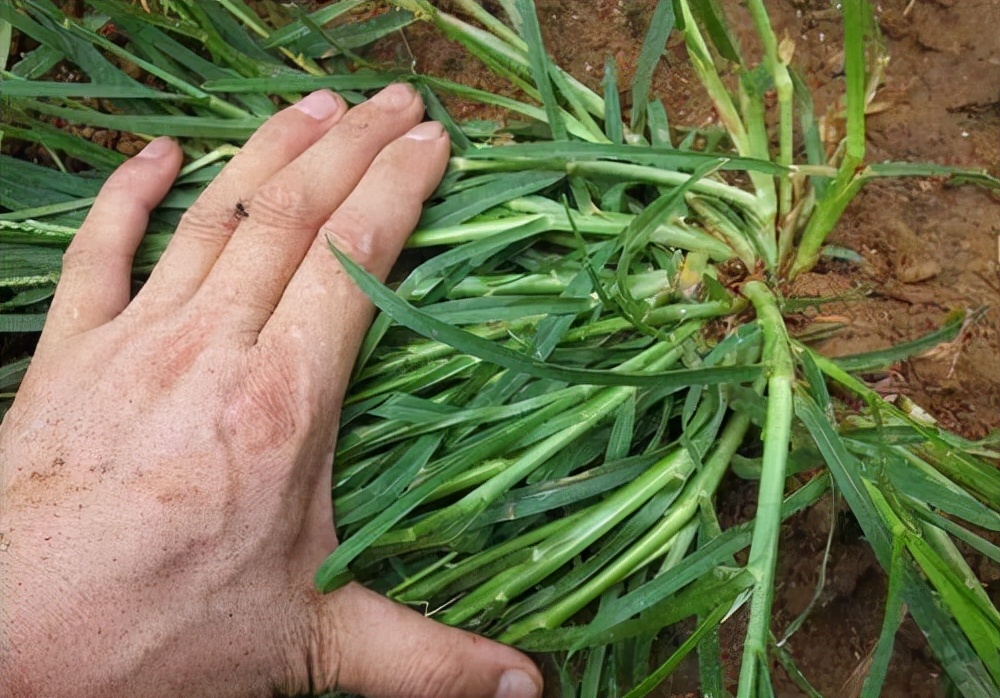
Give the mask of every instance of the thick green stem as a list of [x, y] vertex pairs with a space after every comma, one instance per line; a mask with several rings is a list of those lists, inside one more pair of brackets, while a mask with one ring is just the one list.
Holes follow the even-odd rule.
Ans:
[[755, 306], [764, 336], [763, 354], [769, 364], [766, 420], [762, 436], [764, 443], [763, 463], [752, 542], [747, 568], [754, 575], [755, 585], [743, 654], [738, 693], [738, 698], [750, 698], [756, 694], [761, 671], [767, 672], [767, 658], [780, 526], [780, 509], [783, 498], [792, 416], [792, 388], [794, 369], [786, 328], [773, 294], [762, 282], [750, 281], [744, 288], [744, 293]]
[[866, 12], [862, 0], [844, 0], [845, 68], [847, 87], [846, 104], [847, 118], [846, 151], [836, 179], [818, 204], [801, 239], [795, 259], [789, 274], [789, 279], [812, 268], [817, 261], [820, 249], [848, 204], [863, 184], [863, 176], [858, 171], [865, 157], [865, 141], [866, 75], [864, 36]]
[[860, 164], [860, 160], [855, 160], [848, 156], [842, 164], [841, 170], [835, 181], [829, 186], [825, 195], [818, 204], [800, 240], [794, 262], [789, 273], [789, 278], [793, 278], [800, 273], [812, 269], [818, 260], [820, 251], [828, 235], [832, 231], [849, 202], [853, 199], [862, 185], [864, 179], [855, 171]]
[[581, 511], [554, 520], [538, 528], [534, 528], [515, 538], [477, 553], [442, 571], [429, 578], [407, 579], [388, 593], [389, 597], [403, 603], [414, 604], [429, 600], [484, 567], [513, 556], [523, 550], [576, 525], [586, 512]]
[[[679, 303], [652, 309], [638, 318], [644, 324], [656, 327], [670, 323], [717, 317], [739, 312], [745, 306], [741, 298], [732, 303], [724, 301], [710, 301], [694, 304]], [[633, 320], [619, 316], [614, 316], [567, 331], [565, 338], [566, 342], [581, 341], [596, 336], [610, 335], [616, 332], [633, 330], [635, 326]]]
[[[579, 161], [567, 163], [566, 168], [567, 173], [588, 176], [605, 176], [657, 185], [672, 186], [680, 186], [690, 179], [691, 175], [683, 172], [670, 171], [655, 167], [603, 161]], [[753, 194], [744, 190], [713, 179], [703, 178], [691, 185], [692, 191], [713, 195], [742, 208], [752, 214], [759, 220], [767, 213], [761, 210], [759, 199]]]
[[[766, 138], [754, 137], [733, 101], [732, 96], [720, 77], [712, 57], [689, 6], [689, 0], [679, 0], [684, 34], [689, 58], [703, 86], [710, 96], [730, 139], [741, 156], [768, 158]], [[773, 267], [776, 262], [770, 253], [777, 247], [769, 241], [774, 234], [776, 209], [774, 179], [770, 176], [757, 172], [748, 172], [756, 193], [754, 208], [758, 225], [754, 233], [760, 240], [762, 249], [765, 253], [765, 260]]]
[[512, 30], [496, 17], [484, 9], [474, 0], [454, 0], [454, 5], [469, 15], [498, 37], [521, 51], [526, 51], [527, 47], [523, 40]]
[[690, 8], [689, 0], [680, 0], [679, 5], [681, 12], [682, 26], [689, 57], [693, 66], [710, 97], [738, 152], [742, 155], [750, 155], [750, 146], [747, 131], [729, 92], [718, 75], [711, 53], [700, 31]]
[[[502, 605], [553, 572], [637, 509], [670, 482], [686, 476], [694, 465], [685, 449], [679, 447], [632, 482], [593, 508], [591, 515], [580, 521], [577, 527], [554, 540], [547, 541], [534, 552], [529, 563], [512, 568], [466, 597], [443, 615], [441, 621], [450, 624], [462, 623], [485, 607], [494, 604]], [[508, 632], [500, 640], [509, 642]]]
[[[579, 416], [572, 425], [557, 432], [528, 448], [505, 469], [464, 496], [453, 504], [436, 512], [407, 529], [392, 531], [381, 537], [372, 548], [387, 548], [404, 541], [422, 541], [421, 546], [428, 547], [446, 542], [463, 532], [472, 519], [519, 482], [559, 452], [609, 416], [624, 402], [635, 395], [638, 388], [628, 386], [603, 388], [574, 410]], [[676, 363], [683, 353], [683, 348], [670, 343], [659, 343], [621, 365], [621, 370], [646, 370], [652, 372], [661, 371]]]
[[[779, 107], [779, 153], [778, 162], [786, 167], [792, 164], [793, 136], [793, 83], [786, 64], [787, 58], [779, 55], [778, 43], [762, 0], [750, 0], [748, 7], [764, 50], [764, 64], [772, 78], [777, 95]], [[787, 172], [778, 175], [779, 193], [779, 213], [783, 216], [788, 214], [791, 209], [792, 195], [789, 176]]]
[[713, 234], [724, 239], [727, 245], [743, 263], [749, 271], [755, 269], [758, 255], [764, 253], [755, 246], [756, 237], [739, 228], [734, 222], [723, 213], [717, 209], [713, 199], [691, 195], [686, 199], [689, 206], [702, 217], [702, 225]]
[[750, 424], [750, 417], [744, 414], [736, 414], [727, 424], [719, 438], [715, 451], [688, 486], [682, 496], [668, 511], [662, 520], [645, 534], [637, 543], [585, 584], [579, 587], [561, 601], [511, 626], [499, 640], [513, 644], [532, 631], [557, 627], [609, 588], [642, 567], [657, 559], [664, 552], [664, 547], [696, 514], [702, 497], [711, 497], [726, 471], [733, 455], [740, 444]]

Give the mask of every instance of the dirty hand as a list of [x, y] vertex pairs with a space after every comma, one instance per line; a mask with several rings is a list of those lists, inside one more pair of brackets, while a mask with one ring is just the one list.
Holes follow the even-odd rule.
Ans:
[[397, 84], [352, 110], [330, 92], [318, 92], [267, 121], [187, 213], [146, 286], [130, 301], [130, 264], [151, 210], [169, 189], [181, 162], [180, 148], [168, 139], [157, 139], [110, 177], [65, 256], [63, 274], [34, 360], [0, 433], [0, 696], [251, 696], [339, 689], [371, 696], [529, 698], [539, 694], [541, 679], [533, 663], [513, 649], [443, 626], [353, 584], [325, 597], [311, 587], [315, 568], [337, 545], [332, 518], [330, 469], [338, 414], [356, 352], [373, 310], [328, 251], [327, 238], [379, 277], [385, 277], [445, 167], [450, 143], [438, 123], [420, 123], [424, 108], [414, 90]]

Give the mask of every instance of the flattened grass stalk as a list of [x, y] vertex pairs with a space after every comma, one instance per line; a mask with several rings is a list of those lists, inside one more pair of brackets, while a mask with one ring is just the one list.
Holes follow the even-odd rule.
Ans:
[[[748, 7], [764, 51], [764, 64], [773, 82], [777, 97], [779, 112], [779, 154], [777, 160], [781, 165], [788, 166], [792, 164], [793, 136], [793, 114], [792, 109], [793, 85], [787, 65], [793, 46], [785, 43], [779, 46], [762, 0], [750, 0]], [[779, 176], [779, 216], [786, 216], [790, 213], [792, 202], [791, 182], [787, 174]], [[845, 12], [851, 10], [845, 7]]]
[[740, 698], [757, 694], [761, 672], [769, 686], [767, 650], [770, 632], [771, 608], [773, 601], [780, 521], [777, 514], [785, 487], [785, 473], [792, 420], [792, 383], [794, 379], [794, 368], [784, 322], [771, 291], [762, 282], [752, 281], [745, 285], [744, 292], [754, 305], [764, 333], [764, 355], [767, 359], [767, 414], [762, 437], [764, 442], [763, 465], [757, 503], [754, 533], [747, 567], [755, 577], [755, 591], [751, 604], [740, 675]]
[[[761, 1], [748, 4], [765, 56], [759, 69], [747, 65], [714, 2], [685, 0], [656, 2], [632, 85], [620, 85], [614, 61], [605, 62], [604, 98], [554, 64], [546, 52], [534, 2], [501, 0], [502, 16], [471, 0], [455, 0], [446, 12], [424, 0], [393, 0], [391, 11], [351, 23], [358, 0], [341, 0], [308, 14], [276, 3], [260, 18], [242, 0], [154, 2], [150, 15], [126, 0], [89, 0], [83, 19], [66, 18], [50, 0], [18, 0], [0, 6], [0, 49], [19, 31], [40, 44], [1, 68], [4, 136], [43, 147], [62, 172], [0, 154], [0, 334], [35, 332], [41, 327], [60, 272], [61, 257], [104, 178], [124, 157], [50, 124], [50, 117], [132, 133], [179, 136], [191, 163], [152, 220], [134, 267], [139, 279], [152, 268], [186, 208], [256, 126], [282, 106], [321, 86], [339, 90], [351, 104], [395, 80], [412, 81], [451, 136], [454, 158], [409, 243], [422, 260], [389, 288], [334, 249], [343, 268], [381, 310], [363, 343], [341, 415], [333, 493], [341, 545], [321, 566], [315, 582], [325, 591], [355, 579], [442, 619], [536, 651], [585, 654], [586, 670], [559, 661], [565, 696], [648, 695], [695, 646], [705, 693], [728, 690], [717, 628], [734, 613], [749, 613], [737, 696], [771, 696], [770, 661], [775, 658], [807, 692], [815, 694], [790, 645], [775, 643], [771, 622], [780, 524], [836, 487], [890, 578], [886, 614], [863, 693], [879, 695], [904, 608], [917, 622], [958, 694], [987, 698], [999, 691], [1000, 615], [962, 555], [971, 550], [1000, 565], [1000, 550], [985, 532], [1000, 532], [1000, 478], [996, 442], [968, 442], [929, 423], [905, 397], [889, 404], [861, 378], [953, 338], [982, 312], [953, 312], [940, 329], [894, 347], [831, 360], [787, 333], [785, 316], [825, 299], [788, 298], [788, 280], [832, 252], [824, 241], [860, 186], [876, 176], [941, 176], [994, 188], [1000, 184], [987, 174], [927, 164], [864, 162], [864, 112], [884, 67], [865, 2], [844, 2], [847, 136], [827, 158], [805, 81], [791, 68], [791, 45], [778, 42]], [[366, 57], [363, 46], [417, 21], [429, 22], [518, 90], [512, 98], [419, 73], [420, 66], [379, 67]], [[672, 127], [663, 103], [646, 93], [675, 21], [699, 79], [719, 114], [720, 125]], [[730, 471], [758, 482], [757, 512], [723, 530], [714, 508], [715, 492]], [[511, 123], [455, 122], [438, 95], [450, 95], [510, 111]], [[27, 367], [26, 357], [2, 355], [0, 409], [5, 409]], [[48, 80], [59, 62], [75, 65], [82, 81]], [[143, 67], [155, 87], [127, 76], [120, 61]], [[624, 121], [617, 93], [632, 91], [631, 117]], [[692, 616], [694, 630], [671, 646], [680, 622]], [[768, 141], [768, 123], [777, 123], [777, 144]], [[74, 160], [95, 170], [77, 175]]]
[[866, 83], [864, 34], [866, 21], [869, 17], [869, 7], [863, 0], [845, 0], [843, 8], [845, 45], [846, 105], [847, 120], [844, 156], [840, 164], [838, 174], [819, 201], [802, 234], [790, 271], [792, 277], [811, 268], [816, 264], [821, 246], [850, 202], [860, 189], [863, 182], [857, 171], [863, 161], [865, 153], [865, 111], [867, 104], [865, 96]]
[[558, 627], [587, 605], [593, 598], [664, 554], [672, 539], [690, 522], [703, 498], [712, 496], [726, 471], [733, 455], [742, 442], [750, 423], [749, 417], [738, 415], [732, 419], [722, 431], [710, 457], [666, 515], [627, 551], [588, 582], [575, 590], [568, 596], [536, 615], [512, 625], [501, 637], [503, 641], [514, 642], [536, 629]]
[[[637, 509], [670, 481], [686, 478], [694, 466], [684, 449], [675, 449], [631, 483], [597, 505], [570, 530], [564, 530], [561, 535], [551, 536], [545, 544], [533, 547], [530, 559], [520, 565], [510, 568], [465, 597], [441, 616], [444, 622], [461, 622], [488, 605], [492, 611], [503, 606], [514, 597], [548, 576], [610, 530], [615, 525]], [[518, 626], [513, 626], [500, 638], [514, 643], [520, 636]]]
[[[694, 17], [688, 0], [679, 0], [682, 18], [681, 29], [684, 35], [690, 60], [703, 85], [710, 96], [729, 137], [738, 153], [743, 156], [769, 160], [766, 136], [762, 128], [752, 132], [747, 127], [728, 90], [724, 85], [717, 71], [714, 60]], [[758, 248], [762, 251], [765, 264], [768, 269], [775, 269], [778, 265], [776, 241], [774, 237], [774, 225], [777, 213], [776, 195], [773, 178], [756, 172], [749, 172], [756, 193], [754, 207], [758, 210], [757, 217], [760, 224], [754, 228]]]

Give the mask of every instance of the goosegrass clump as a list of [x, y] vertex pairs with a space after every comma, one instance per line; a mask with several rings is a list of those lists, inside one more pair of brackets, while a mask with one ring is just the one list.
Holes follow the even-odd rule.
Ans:
[[[450, 14], [423, 0], [392, 0], [390, 11], [349, 18], [369, 3], [341, 0], [309, 14], [270, 3], [263, 19], [241, 0], [149, 2], [152, 12], [120, 0], [89, 0], [84, 18], [68, 19], [48, 0], [18, 0], [0, 7], [0, 48], [17, 32], [40, 44], [3, 68], [4, 137], [45, 148], [61, 172], [0, 155], [4, 212], [0, 214], [0, 331], [37, 332], [59, 273], [59, 258], [105, 176], [123, 157], [53, 126], [56, 121], [180, 139], [191, 161], [154, 219], [135, 268], [139, 277], [153, 265], [184, 209], [249, 134], [280, 106], [322, 86], [338, 90], [352, 103], [396, 79], [413, 82], [452, 137], [454, 158], [408, 245], [427, 251], [391, 288], [376, 281], [335, 248], [330, 250], [381, 310], [360, 352], [341, 419], [332, 494], [342, 543], [316, 573], [324, 592], [355, 579], [435, 617], [556, 658], [564, 696], [646, 696], [695, 649], [703, 695], [768, 696], [775, 659], [806, 694], [818, 695], [795, 665], [793, 635], [806, 615], [787, 628], [775, 627], [771, 616], [781, 522], [827, 496], [848, 506], [890, 580], [883, 628], [861, 694], [879, 695], [901, 618], [912, 614], [958, 695], [987, 698], [1000, 687], [1000, 615], [962, 553], [999, 561], [1000, 481], [995, 446], [970, 442], [938, 428], [908, 402], [887, 402], [859, 377], [954, 337], [970, 318], [959, 311], [936, 333], [883, 351], [831, 360], [791, 333], [785, 320], [801, 302], [787, 295], [791, 279], [819, 263], [827, 237], [858, 188], [876, 176], [938, 176], [998, 187], [986, 174], [938, 166], [865, 163], [864, 114], [884, 67], [876, 30], [863, 0], [844, 0], [846, 137], [839, 145], [821, 142], [807, 88], [792, 63], [793, 46], [776, 38], [761, 0], [746, 3], [763, 51], [760, 66], [748, 65], [719, 8], [709, 0], [660, 1], [652, 14], [624, 116], [613, 60], [606, 63], [602, 95], [555, 66], [545, 51], [533, 2], [502, 0], [496, 17], [473, 0], [454, 0]], [[429, 22], [521, 91], [517, 100], [366, 60], [362, 47], [415, 22]], [[681, 34], [693, 68], [719, 116], [713, 127], [672, 129], [663, 103], [649, 95], [653, 71], [672, 32]], [[723, 529], [714, 506], [715, 491], [730, 471], [759, 484], [755, 517]], [[738, 612], [748, 614], [738, 684], [727, 685], [718, 638], [719, 624]], [[446, 95], [504, 108], [512, 115], [506, 124], [455, 123], [441, 102]], [[0, 387], [10, 398], [26, 362], [0, 367]], [[85, 80], [63, 83], [49, 78], [56, 64], [72, 64]], [[66, 170], [67, 157], [93, 168], [82, 176]], [[123, 66], [137, 66], [148, 80], [132, 78]]]

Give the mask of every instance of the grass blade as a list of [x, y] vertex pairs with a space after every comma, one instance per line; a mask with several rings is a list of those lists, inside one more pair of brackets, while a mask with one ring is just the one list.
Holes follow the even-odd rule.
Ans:
[[443, 341], [458, 350], [510, 369], [547, 379], [593, 385], [616, 386], [684, 387], [696, 384], [709, 385], [753, 380], [760, 372], [760, 366], [722, 366], [705, 369], [682, 369], [652, 373], [567, 368], [538, 361], [458, 329], [429, 316], [397, 296], [336, 248], [331, 249], [349, 275], [384, 313], [401, 324], [427, 337]]
[[605, 133], [612, 144], [620, 145], [624, 143], [624, 127], [622, 119], [621, 108], [617, 80], [617, 67], [613, 57], [609, 56], [606, 60], [604, 70], [604, 77], [602, 83], [605, 107], [604, 117], [605, 125]]
[[543, 43], [534, 2], [527, 0], [515, 0], [515, 6], [521, 18], [522, 24], [521, 31], [522, 37], [527, 45], [528, 57], [535, 84], [540, 94], [548, 123], [552, 133], [553, 140], [560, 141], [567, 140], [568, 135], [549, 75], [550, 62]]
[[666, 44], [675, 24], [674, 6], [672, 0], [659, 0], [651, 17], [649, 26], [645, 35], [637, 62], [636, 70], [631, 87], [632, 104], [630, 122], [633, 133], [639, 134], [644, 131], [647, 115], [647, 108], [654, 70], [666, 48]]

